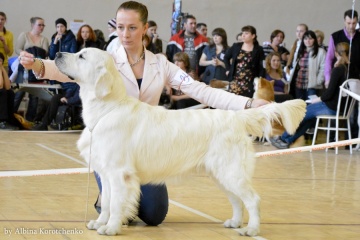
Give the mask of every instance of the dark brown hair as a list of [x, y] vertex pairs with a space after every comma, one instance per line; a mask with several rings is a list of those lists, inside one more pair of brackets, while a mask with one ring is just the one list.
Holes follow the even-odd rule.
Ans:
[[190, 70], [190, 62], [188, 54], [184, 52], [179, 52], [175, 54], [173, 58], [173, 62], [177, 61], [181, 61], [184, 62], [185, 68], [187, 72]]
[[317, 38], [315, 32], [309, 30], [305, 32], [302, 38], [302, 39], [298, 52], [298, 56], [297, 58], [299, 59], [304, 56], [304, 55], [306, 48], [305, 44], [304, 43], [304, 39], [306, 38], [310, 38], [314, 39], [313, 52], [311, 56], [313, 58], [315, 58], [317, 56], [319, 49], [319, 45], [317, 41]]
[[121, 10], [132, 10], [140, 14], [140, 20], [145, 26], [148, 20], [148, 12], [147, 8], [144, 4], [134, 1], [128, 1], [123, 3], [122, 3], [118, 9], [117, 12]]
[[82, 29], [85, 27], [89, 28], [90, 32], [89, 39], [87, 40], [94, 41], [95, 43], [96, 39], [96, 36], [94, 31], [91, 27], [90, 25], [86, 24], [85, 24], [81, 26], [77, 33], [77, 42], [81, 44], [82, 44], [84, 39], [82, 38], [81, 33]]
[[148, 28], [152, 27], [157, 26], [156, 22], [151, 20], [150, 20], [146, 23], [148, 23]]
[[351, 18], [350, 19], [354, 18], [358, 19], [358, 13], [355, 9], [354, 11], [351, 9], [347, 10], [344, 14], [344, 19], [347, 17]]
[[243, 32], [249, 32], [254, 35], [255, 35], [255, 38], [253, 40], [254, 45], [259, 45], [257, 38], [257, 33], [256, 28], [250, 25], [246, 25], [248, 26], [244, 26], [241, 30]]
[[[5, 19], [6, 22], [7, 18], [7, 17], [5, 13], [4, 12], [0, 12], [0, 16], [3, 16]], [[4, 25], [3, 30], [4, 34], [6, 34], [6, 29]]]
[[270, 36], [270, 40], [271, 44], [273, 40], [279, 33], [282, 33], [284, 39], [285, 37], [285, 35], [283, 31], [278, 29], [277, 29], [273, 31]]
[[[224, 49], [227, 49], [229, 47], [228, 44], [227, 39], [227, 35], [226, 31], [222, 28], [215, 28], [212, 32], [212, 36], [217, 35], [221, 37], [222, 37], [222, 41], [221, 44], [222, 44]], [[211, 44], [209, 45], [211, 46], [216, 45], [213, 43]]]

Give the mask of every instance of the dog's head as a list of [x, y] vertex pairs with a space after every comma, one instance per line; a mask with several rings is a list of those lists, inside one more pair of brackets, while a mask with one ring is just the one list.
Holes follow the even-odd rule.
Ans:
[[264, 78], [260, 77], [261, 78], [255, 78], [254, 81], [254, 89], [255, 91], [253, 97], [255, 99], [263, 99], [272, 102], [274, 101], [274, 80], [270, 81], [269, 81]]
[[66, 75], [71, 79], [75, 80], [80, 86], [85, 88], [89, 91], [94, 91], [97, 98], [103, 98], [111, 92], [115, 79], [119, 78], [120, 76], [116, 69], [113, 59], [110, 54], [105, 51], [99, 49], [93, 48], [85, 48], [77, 53], [56, 53], [55, 63], [59, 70]]

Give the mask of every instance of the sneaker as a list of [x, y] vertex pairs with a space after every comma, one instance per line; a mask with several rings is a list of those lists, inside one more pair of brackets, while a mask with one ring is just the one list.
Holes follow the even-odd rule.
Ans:
[[0, 123], [0, 130], [8, 131], [17, 130], [19, 129], [19, 128], [10, 124], [5, 121], [1, 122]]
[[314, 128], [309, 128], [308, 130], [307, 128], [306, 134], [313, 135], [314, 133]]
[[32, 128], [32, 130], [37, 131], [47, 131], [48, 129], [47, 125], [42, 123], [40, 123], [36, 125]]
[[277, 148], [281, 149], [285, 149], [289, 148], [289, 144], [285, 142], [279, 137], [275, 138], [270, 138], [270, 140], [271, 144]]

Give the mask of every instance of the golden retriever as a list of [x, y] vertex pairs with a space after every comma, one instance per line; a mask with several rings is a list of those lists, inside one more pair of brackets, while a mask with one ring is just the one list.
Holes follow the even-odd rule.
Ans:
[[242, 235], [256, 236], [260, 231], [259, 198], [251, 183], [255, 165], [253, 144], [248, 134], [258, 136], [271, 133], [271, 122], [286, 118], [285, 127], [288, 132], [293, 133], [305, 114], [305, 102], [295, 100], [280, 104], [269, 104], [261, 108], [237, 111], [213, 109], [195, 110], [167, 110], [160, 106], [151, 106], [127, 95], [124, 84], [111, 56], [107, 53], [98, 49], [86, 48], [75, 54], [67, 53], [58, 54], [55, 63], [60, 71], [72, 78], [80, 85], [80, 94], [83, 106], [83, 118], [86, 126], [78, 142], [78, 146], [81, 155], [101, 177], [103, 186], [102, 199], [102, 211], [97, 220], [91, 220], [86, 227], [97, 230], [98, 234], [115, 235], [121, 233], [121, 226], [137, 214], [140, 191], [140, 184], [161, 184], [169, 177], [183, 176], [193, 170], [203, 170], [216, 181], [229, 198], [233, 208], [233, 216], [224, 223], [224, 227], [239, 228], [242, 224], [242, 201], [249, 213], [248, 225], [239, 230]]

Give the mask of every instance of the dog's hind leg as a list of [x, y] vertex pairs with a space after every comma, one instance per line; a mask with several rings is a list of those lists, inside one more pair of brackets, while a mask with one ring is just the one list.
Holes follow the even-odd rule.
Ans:
[[109, 181], [110, 187], [110, 216], [109, 220], [106, 225], [101, 226], [97, 231], [99, 234], [106, 235], [115, 235], [120, 234], [121, 230], [122, 223], [125, 223], [129, 217], [131, 217], [137, 212], [138, 206], [138, 202], [140, 194], [140, 185], [139, 181], [137, 177], [133, 172], [126, 169], [119, 170], [112, 170], [107, 173]]
[[232, 206], [233, 214], [232, 218], [227, 220], [224, 222], [224, 226], [228, 228], [238, 228], [242, 226], [243, 222], [243, 204], [241, 200], [235, 195], [230, 192], [226, 191], [226, 193], [230, 202]]
[[[247, 226], [239, 230], [240, 235], [256, 236], [260, 231], [260, 215], [259, 208], [260, 198], [252, 187], [250, 181], [241, 177], [235, 175], [242, 173], [238, 172], [239, 171], [230, 173], [231, 172], [224, 173], [225, 178], [217, 179], [224, 189], [227, 194], [232, 205], [233, 211], [233, 218], [225, 221], [224, 226], [227, 227], [238, 228], [242, 223], [242, 206], [241, 202], [243, 202], [245, 206], [249, 213], [249, 221]], [[220, 174], [217, 176], [221, 176]]]
[[233, 214], [232, 218], [225, 221], [224, 223], [224, 227], [229, 228], [239, 228], [241, 225], [242, 227], [243, 219], [243, 204], [241, 200], [235, 195], [231, 192], [225, 189], [223, 185], [218, 182], [214, 177], [213, 179], [217, 184], [222, 191], [226, 194], [232, 206]]
[[248, 224], [246, 227], [242, 228], [238, 231], [241, 235], [254, 236], [258, 235], [260, 232], [260, 210], [259, 208], [260, 198], [253, 188], [249, 185], [244, 187], [246, 188], [245, 189], [241, 189], [238, 193], [240, 198], [243, 202], [249, 214], [249, 219]]

